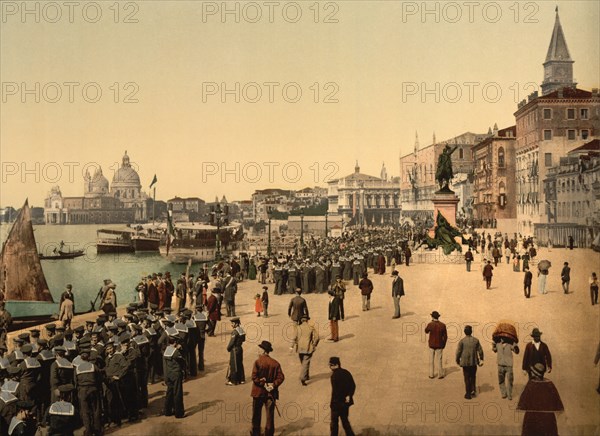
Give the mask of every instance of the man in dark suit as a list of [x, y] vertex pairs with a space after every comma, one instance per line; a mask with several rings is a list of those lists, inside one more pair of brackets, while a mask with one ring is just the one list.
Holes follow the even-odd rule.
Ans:
[[561, 272], [561, 276], [562, 286], [565, 294], [569, 294], [570, 273], [570, 268], [568, 262], [564, 262], [564, 264], [563, 268]]
[[531, 289], [532, 281], [532, 273], [530, 272], [528, 267], [524, 267], [524, 273], [525, 271], [524, 280], [524, 294], [526, 298], [530, 298]]
[[464, 329], [465, 336], [458, 344], [456, 355], [456, 363], [463, 368], [463, 373], [465, 385], [465, 399], [470, 399], [476, 395], [476, 378], [477, 366], [482, 366], [484, 358], [482, 347], [478, 339], [472, 336], [472, 327], [468, 324]]
[[487, 264], [484, 266], [482, 274], [486, 283], [486, 289], [490, 289], [492, 280], [493, 272], [493, 266], [491, 265], [491, 261], [487, 261]]
[[393, 319], [400, 318], [400, 298], [405, 295], [404, 290], [403, 283], [403, 279], [399, 275], [397, 269], [392, 272], [393, 279], [392, 288], [392, 296], [394, 301], [395, 313]]
[[532, 379], [531, 368], [537, 363], [542, 363], [547, 369], [547, 373], [550, 373], [552, 369], [552, 358], [548, 347], [545, 343], [541, 341], [541, 333], [538, 328], [533, 328], [531, 335], [533, 341], [527, 344], [524, 353], [523, 358], [522, 369], [529, 375], [529, 379]]
[[355, 383], [351, 374], [348, 370], [341, 368], [341, 363], [339, 357], [330, 357], [329, 362], [329, 366], [332, 372], [331, 378], [332, 392], [330, 405], [331, 411], [330, 434], [333, 436], [337, 436], [339, 429], [339, 420], [341, 420], [344, 430], [347, 436], [353, 436], [354, 434], [348, 418], [350, 406], [354, 404], [353, 397], [356, 387]]
[[300, 324], [301, 319], [304, 315], [308, 316], [309, 314], [306, 301], [301, 295], [302, 291], [299, 287], [296, 290], [296, 296], [291, 299], [288, 309], [288, 315], [292, 320], [298, 324]]
[[253, 365], [252, 378], [253, 383], [251, 393], [253, 399], [252, 420], [252, 436], [260, 436], [260, 432], [262, 409], [264, 404], [266, 415], [265, 436], [273, 436], [275, 431], [274, 422], [275, 403], [278, 398], [278, 387], [283, 383], [285, 378], [280, 365], [277, 361], [270, 357], [269, 353], [273, 351], [271, 343], [267, 341], [262, 341], [259, 345], [259, 356]]

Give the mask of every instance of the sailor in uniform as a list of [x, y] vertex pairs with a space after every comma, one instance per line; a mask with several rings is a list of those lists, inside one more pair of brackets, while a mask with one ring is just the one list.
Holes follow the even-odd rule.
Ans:
[[19, 365], [21, 372], [18, 394], [19, 399], [27, 401], [31, 401], [35, 403], [33, 413], [37, 413], [37, 401], [39, 398], [38, 382], [41, 374], [41, 365], [39, 361], [31, 356], [32, 352], [32, 348], [30, 344], [26, 344], [21, 348], [25, 358]]
[[42, 422], [42, 417], [50, 403], [50, 378], [51, 366], [55, 359], [54, 353], [47, 349], [47, 341], [44, 339], [39, 339], [37, 343], [38, 349], [36, 358], [40, 363], [41, 367], [40, 374], [38, 397], [39, 396], [38, 402], [39, 406], [38, 411], [38, 421]]
[[139, 421], [138, 388], [137, 385], [136, 362], [139, 357], [140, 353], [138, 349], [131, 346], [130, 341], [130, 335], [127, 333], [119, 337], [121, 349], [121, 352], [128, 362], [127, 368], [119, 381], [121, 393], [128, 415], [129, 422], [134, 422]]
[[73, 384], [67, 384], [59, 387], [59, 400], [51, 404], [48, 410], [48, 415], [47, 419], [49, 425], [48, 436], [73, 436], [77, 421], [74, 405], [70, 401], [70, 396], [74, 389]]
[[16, 396], [18, 392], [19, 386], [19, 381], [21, 370], [18, 366], [8, 366], [7, 372], [8, 378], [4, 382], [0, 388], [0, 391], [10, 393]]
[[148, 364], [147, 357], [150, 353], [150, 342], [146, 335], [143, 334], [141, 326], [136, 324], [134, 328], [135, 332], [135, 336], [133, 338], [133, 345], [138, 351], [138, 356], [136, 360], [136, 373], [140, 404], [139, 405], [140, 408], [147, 408], [148, 404]]
[[185, 360], [180, 352], [181, 345], [179, 338], [175, 330], [175, 334], [169, 336], [169, 344], [165, 350], [163, 355], [164, 377], [167, 388], [165, 400], [164, 416], [171, 416], [175, 415], [176, 418], [183, 418], [185, 414], [183, 399], [183, 380], [185, 372]]
[[198, 371], [204, 371], [205, 367], [204, 362], [204, 352], [206, 337], [206, 333], [208, 329], [208, 318], [207, 313], [204, 306], [200, 304], [196, 306], [196, 311], [193, 315], [192, 320], [196, 325], [198, 333], [198, 339], [197, 344], [198, 354], [197, 358], [198, 366]]
[[104, 384], [106, 388], [105, 393], [106, 409], [105, 407], [106, 418], [109, 424], [115, 424], [121, 427], [121, 421], [124, 410], [124, 406], [119, 385], [119, 380], [126, 370], [127, 362], [124, 356], [119, 352], [115, 352], [116, 348], [114, 342], [108, 342], [105, 347], [106, 353], [106, 365], [104, 370], [105, 376]]
[[66, 350], [63, 346], [58, 346], [54, 348], [55, 358], [50, 367], [50, 386], [51, 402], [57, 401], [59, 397], [59, 393], [58, 388], [63, 385], [71, 383], [73, 382], [74, 366], [69, 360], [65, 358]]
[[18, 398], [13, 394], [7, 391], [0, 391], [0, 434], [5, 435], [8, 433], [8, 428], [12, 418], [14, 416], [17, 414], [17, 406]]
[[37, 423], [34, 415], [32, 412], [34, 405], [33, 401], [27, 401], [19, 400], [17, 404], [18, 413], [12, 419], [9, 425], [8, 432], [8, 436], [35, 436], [37, 429]]
[[93, 436], [102, 434], [102, 425], [100, 419], [100, 394], [99, 390], [100, 382], [100, 374], [94, 364], [89, 361], [91, 349], [88, 342], [88, 346], [81, 346], [80, 351], [81, 363], [75, 367], [75, 383], [77, 388], [81, 418], [84, 426], [86, 435]]

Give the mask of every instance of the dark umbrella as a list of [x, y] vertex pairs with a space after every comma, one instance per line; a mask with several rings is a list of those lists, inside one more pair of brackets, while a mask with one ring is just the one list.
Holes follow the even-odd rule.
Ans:
[[538, 268], [541, 270], [548, 270], [551, 266], [551, 262], [547, 260], [540, 260], [538, 264]]

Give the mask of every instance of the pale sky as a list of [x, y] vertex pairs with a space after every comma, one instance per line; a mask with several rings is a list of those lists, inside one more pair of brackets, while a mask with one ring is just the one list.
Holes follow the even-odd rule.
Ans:
[[[275, 2], [271, 23], [268, 3], [225, 3], [232, 9], [239, 7], [239, 24], [234, 14], [221, 16], [222, 2], [169, 1], [121, 2], [117, 17], [113, 2], [80, 2], [69, 17], [69, 7], [59, 1], [60, 12], [35, 1], [26, 4], [33, 10], [39, 8], [39, 24], [34, 13], [22, 15], [22, 2], [1, 2], [0, 65], [2, 92], [0, 123], [0, 158], [2, 166], [0, 205], [20, 207], [25, 197], [38, 207], [52, 186], [59, 185], [65, 196], [83, 196], [82, 168], [87, 164], [99, 164], [110, 181], [125, 150], [137, 166], [145, 191], [156, 172], [158, 179], [157, 198], [165, 200], [174, 196], [198, 196], [208, 201], [225, 194], [229, 200], [249, 199], [253, 190], [274, 187], [293, 189], [324, 184], [327, 175], [342, 176], [352, 172], [357, 158], [363, 173], [378, 175], [384, 161], [389, 175], [399, 174], [398, 156], [412, 151], [416, 130], [422, 146], [430, 144], [434, 130], [438, 141], [469, 131], [484, 132], [496, 122], [501, 129], [513, 124], [517, 103], [542, 82], [544, 62], [555, 20], [556, 4], [574, 66], [574, 75], [581, 89], [599, 87], [600, 1], [533, 2], [475, 2], [471, 12], [467, 2], [397, 2], [393, 1]], [[240, 103], [235, 102], [236, 93], [221, 95], [221, 90], [233, 90], [238, 82]], [[84, 101], [83, 85], [88, 100], [94, 100], [97, 88], [103, 92], [97, 103]], [[440, 12], [421, 16], [423, 5]], [[302, 93], [297, 103], [285, 101], [295, 99], [298, 87]], [[222, 167], [232, 170], [222, 181]], [[126, 16], [138, 22], [124, 23]], [[326, 16], [338, 22], [324, 23]], [[293, 24], [298, 10], [302, 16]], [[93, 24], [98, 11], [103, 15]]]

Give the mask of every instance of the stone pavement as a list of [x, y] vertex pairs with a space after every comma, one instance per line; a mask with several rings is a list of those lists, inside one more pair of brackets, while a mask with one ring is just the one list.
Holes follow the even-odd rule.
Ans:
[[[309, 385], [303, 388], [299, 381], [300, 365], [296, 354], [290, 352], [289, 341], [293, 327], [287, 316], [287, 308], [291, 295], [274, 296], [270, 285], [270, 318], [255, 317], [253, 296], [261, 287], [256, 281], [240, 283], [237, 300], [238, 314], [247, 333], [244, 356], [247, 384], [237, 386], [224, 386], [229, 356], [226, 351], [230, 330], [229, 322], [219, 323], [217, 338], [207, 338], [205, 374], [184, 383], [186, 416], [183, 420], [160, 416], [165, 389], [161, 384], [150, 386], [150, 403], [146, 419], [135, 425], [125, 425], [113, 434], [233, 435], [249, 433], [251, 416], [250, 377], [259, 341], [267, 339], [274, 345], [273, 357], [281, 363], [286, 379], [280, 390], [279, 410], [282, 416], [276, 416], [276, 435], [324, 435], [329, 433], [329, 400], [331, 391], [328, 357], [339, 356], [343, 367], [351, 371], [357, 385], [350, 420], [356, 433], [365, 435], [402, 434], [520, 434], [523, 414], [514, 410], [528, 377], [521, 371], [522, 355], [532, 327], [538, 327], [553, 356], [554, 371], [546, 376], [556, 384], [566, 410], [557, 416], [560, 434], [598, 434], [600, 430], [600, 397], [596, 392], [599, 370], [592, 364], [599, 338], [599, 306], [591, 307], [588, 280], [592, 271], [600, 272], [600, 254], [588, 250], [542, 249], [538, 258], [552, 261], [546, 296], [538, 294], [535, 273], [531, 299], [525, 300], [522, 289], [523, 273], [512, 272], [512, 265], [502, 264], [495, 268], [491, 291], [486, 291], [478, 262], [474, 263], [472, 272], [467, 273], [464, 265], [403, 265], [398, 268], [405, 285], [406, 295], [401, 302], [402, 318], [393, 320], [390, 268], [384, 276], [370, 275], [375, 287], [369, 312], [362, 312], [359, 289], [349, 283], [345, 303], [346, 320], [340, 323], [340, 342], [325, 342], [328, 331], [326, 294], [305, 294], [312, 319], [320, 328], [321, 343], [313, 357]], [[492, 350], [491, 337], [496, 321], [510, 319], [518, 326], [521, 354], [515, 357], [515, 376], [513, 400], [501, 399], [498, 387], [496, 357]], [[477, 373], [478, 396], [465, 401], [462, 372], [455, 362], [454, 355], [465, 324], [471, 324], [484, 349], [485, 361]], [[443, 358], [446, 374], [445, 379], [428, 379], [428, 340], [423, 331], [433, 310], [438, 310], [448, 327], [449, 339]], [[571, 264], [571, 295], [562, 294], [560, 271], [565, 260]]]

